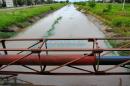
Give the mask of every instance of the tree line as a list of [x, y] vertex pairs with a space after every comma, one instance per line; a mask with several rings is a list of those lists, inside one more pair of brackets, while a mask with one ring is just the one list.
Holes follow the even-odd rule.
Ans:
[[101, 2], [102, 4], [102, 2], [106, 3], [104, 2], [113, 3], [113, 2], [120, 3], [124, 3], [122, 2], [130, 3], [130, 0], [87, 0], [90, 1]]
[[[53, 3], [56, 3], [56, 1], [50, 0], [45, 0], [47, 1], [43, 0], [13, 0], [14, 6], [16, 7], [23, 6], [27, 5], [25, 6], [34, 5], [46, 3], [47, 4]], [[1, 0], [0, 3], [0, 7], [6, 7], [6, 1], [5, 0]]]
[[126, 3], [130, 3], [130, 0], [110, 0], [110, 2], [116, 2], [121, 3], [125, 1]]

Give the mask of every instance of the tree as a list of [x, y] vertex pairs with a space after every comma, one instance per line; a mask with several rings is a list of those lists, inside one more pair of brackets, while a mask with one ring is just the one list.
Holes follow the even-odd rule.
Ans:
[[42, 0], [41, 1], [41, 3], [44, 3], [46, 1]]
[[34, 0], [35, 5], [38, 4], [39, 4], [39, 0]]
[[31, 0], [26, 0], [26, 4], [28, 5], [32, 5], [33, 3], [33, 1]]
[[25, 1], [23, 0], [14, 0], [14, 5], [17, 6], [21, 6], [25, 4]]
[[15, 7], [16, 6], [20, 6], [27, 5], [40, 4], [45, 1], [43, 0], [14, 0]]
[[95, 0], [89, 0], [89, 5], [92, 9], [93, 8], [97, 5], [96, 4]]
[[47, 2], [48, 4], [53, 3], [53, 0], [47, 0]]
[[66, 3], [69, 3], [69, 0], [66, 0]]
[[6, 3], [5, 0], [2, 0], [2, 7], [6, 7]]
[[102, 0], [103, 3], [105, 3], [105, 0]]
[[122, 0], [111, 0], [112, 3], [114, 1], [120, 3], [124, 3], [125, 2], [130, 3], [130, 0], [124, 0], [126, 1]]
[[125, 6], [125, 0], [123, 2], [122, 10], [124, 10]]

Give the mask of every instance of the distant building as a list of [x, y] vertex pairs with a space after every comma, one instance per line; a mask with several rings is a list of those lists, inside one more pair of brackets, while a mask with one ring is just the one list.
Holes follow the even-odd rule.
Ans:
[[6, 7], [14, 7], [14, 5], [13, 0], [5, 0], [6, 4]]
[[1, 7], [14, 7], [14, 5], [13, 0], [0, 0], [0, 3]]
[[2, 0], [0, 0], [0, 4], [2, 4]]
[[35, 5], [45, 3], [52, 3], [54, 1], [52, 0], [0, 0], [0, 7], [17, 7], [24, 6]]

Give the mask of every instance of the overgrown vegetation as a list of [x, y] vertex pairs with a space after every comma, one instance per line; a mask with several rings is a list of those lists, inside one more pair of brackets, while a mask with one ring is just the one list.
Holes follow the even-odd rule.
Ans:
[[[113, 28], [109, 30], [109, 32], [113, 32], [114, 34], [109, 37], [130, 37], [130, 4], [126, 3], [128, 4], [125, 4], [125, 8], [123, 11], [122, 6], [122, 4], [116, 3], [94, 3], [96, 4], [95, 7], [90, 6], [90, 3], [86, 3], [85, 1], [86, 4], [85, 5], [81, 5], [77, 4], [79, 8], [79, 10], [84, 9], [86, 13], [88, 13], [95, 16], [101, 20], [106, 24], [110, 26], [111, 27]], [[113, 47], [119, 47], [121, 46], [129, 43], [129, 41], [119, 41], [115, 42], [111, 41], [110, 42]], [[125, 53], [123, 52], [119, 52], [120, 55], [126, 55], [130, 54], [130, 52], [126, 51]], [[129, 45], [125, 47], [130, 47]]]
[[88, 6], [92, 8], [93, 8], [97, 5], [96, 4], [95, 0], [92, 0], [88, 2]]
[[74, 2], [74, 4], [85, 6], [86, 4], [86, 2]]
[[0, 38], [8, 38], [15, 35], [17, 33], [15, 32], [0, 32]]
[[[114, 48], [127, 48], [125, 47], [130, 48], [130, 41], [128, 40], [109, 40], [109, 42], [112, 46]], [[125, 56], [130, 55], [130, 51], [118, 51], [118, 54], [122, 56]]]
[[79, 5], [80, 9], [84, 9], [87, 13], [90, 13], [97, 16], [100, 16], [101, 19], [104, 20], [104, 23], [111, 26], [113, 29], [112, 31], [119, 35], [124, 37], [125, 36], [130, 36], [130, 31], [129, 33], [130, 29], [130, 4], [126, 4], [125, 6], [125, 10], [122, 10], [122, 4], [114, 3], [115, 4], [109, 3], [96, 3], [96, 6], [94, 8], [90, 6], [90, 3], [88, 3], [84, 5]]
[[8, 27], [12, 25], [17, 25], [15, 26], [19, 25], [19, 24], [24, 22], [34, 17], [35, 16], [37, 16], [45, 13], [51, 10], [55, 10], [60, 8], [66, 4], [52, 4], [50, 5], [36, 6], [27, 8], [17, 9], [10, 10], [6, 11], [7, 10], [3, 11], [5, 10], [0, 10], [0, 29], [1, 33], [0, 34], [0, 38], [7, 38], [13, 35], [11, 34], [14, 32], [8, 32], [8, 37], [7, 35], [6, 37], [7, 33], [6, 35], [7, 32], [3, 32], [3, 30], [6, 31], [7, 28], [8, 30]]

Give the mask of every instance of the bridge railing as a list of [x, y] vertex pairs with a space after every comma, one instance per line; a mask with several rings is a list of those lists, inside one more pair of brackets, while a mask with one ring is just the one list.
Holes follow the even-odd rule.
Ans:
[[[106, 75], [113, 74], [117, 75], [120, 74], [124, 75], [126, 74], [130, 74], [129, 72], [122, 73], [122, 72], [110, 73], [106, 72], [109, 71], [118, 67], [130, 68], [125, 65], [128, 65], [130, 62], [130, 58], [127, 54], [126, 57], [115, 57], [111, 56], [105, 57], [103, 56], [106, 55], [112, 52], [112, 51], [130, 52], [129, 43], [130, 38], [44, 38], [33, 38], [29, 39], [6, 39], [0, 40], [1, 44], [2, 44], [2, 48], [0, 48], [0, 51], [4, 52], [5, 55], [2, 54], [1, 62], [0, 73], [3, 74], [32, 74], [51, 75], [65, 75], [68, 73], [50, 73], [62, 67], [66, 66], [80, 70], [88, 72], [90, 72], [85, 75], [92, 74]], [[54, 41], [54, 40], [59, 42], [62, 40], [67, 40], [65, 41], [72, 40], [81, 40], [85, 41], [92, 44], [88, 47], [75, 48], [65, 47], [60, 47], [52, 48], [48, 46], [48, 41]], [[15, 64], [15, 65], [19, 64], [24, 67], [34, 71], [35, 72], [9, 71], [2, 71], [2, 69], [4, 69], [9, 66]], [[118, 42], [126, 42], [128, 43], [122, 46], [117, 46], [113, 48], [103, 47], [99, 45], [103, 45], [98, 41], [106, 41], [115, 43]], [[21, 47], [19, 48], [15, 48], [16, 43], [10, 47], [13, 47], [11, 48], [6, 45], [11, 42], [22, 42], [26, 43], [28, 41], [33, 41], [34, 43], [24, 48], [21, 48], [23, 46], [19, 46]], [[55, 53], [52, 53], [56, 56], [50, 55], [49, 56], [49, 52], [83, 52], [83, 54], [77, 55], [79, 53], [75, 54], [74, 54], [69, 58], [70, 57], [66, 55], [68, 54], [61, 53], [61, 56], [55, 55]], [[94, 70], [95, 71], [85, 70], [87, 69], [78, 68], [72, 65], [80, 65], [78, 64], [87, 65], [92, 65]], [[103, 66], [101, 65], [117, 65], [110, 68], [99, 71], [99, 66]], [[33, 64], [40, 64], [40, 71], [25, 65]], [[52, 65], [57, 65], [59, 66], [48, 71], [45, 71], [46, 67], [47, 66], [51, 64]], [[10, 51], [16, 51], [18, 52], [14, 54], [14, 58], [10, 55]], [[32, 54], [37, 54], [39, 59], [33, 58], [37, 56], [35, 56]], [[24, 52], [30, 52], [27, 54], [21, 54]], [[41, 55], [43, 51], [44, 53], [45, 51], [45, 55]], [[79, 75], [84, 75], [84, 73], [79, 73]], [[69, 73], [70, 75], [76, 73]], [[30, 61], [35, 62], [33, 63], [29, 63], [31, 62]], [[9, 59], [12, 57], [14, 59]], [[52, 59], [48, 58], [51, 57], [52, 57]], [[82, 57], [86, 57], [85, 59]], [[85, 61], [87, 62], [89, 63], [85, 63]], [[92, 59], [89, 59], [90, 57]], [[115, 41], [117, 42], [112, 42]], [[6, 57], [8, 58], [3, 58]], [[51, 63], [49, 62], [52, 61]], [[87, 58], [88, 56], [89, 58]], [[67, 63], [66, 61], [67, 59]], [[2, 63], [3, 61], [3, 65]], [[76, 75], [78, 75], [77, 73]], [[38, 47], [35, 47], [36, 46]], [[31, 59], [28, 59], [29, 58]], [[60, 59], [61, 58], [63, 59]], [[6, 66], [3, 66], [4, 65]]]
[[[6, 46], [8, 42], [16, 42], [15, 44], [16, 45], [9, 45], [12, 46], [16, 47], [14, 46], [20, 44], [18, 43], [17, 42], [24, 42], [26, 43], [28, 41], [32, 41], [34, 42], [35, 40], [35, 43], [28, 47], [27, 47], [24, 49], [21, 48], [21, 51], [31, 51], [30, 49], [35, 46], [41, 43], [41, 47], [42, 49], [43, 45], [45, 46], [43, 50], [41, 51], [54, 51], [52, 50], [57, 51], [67, 51], [67, 49], [63, 49], [59, 50], [55, 49], [57, 50], [53, 49], [53, 50], [47, 48], [49, 48], [47, 43], [49, 42], [47, 41], [51, 41], [54, 40], [58, 42], [60, 42], [62, 40], [68, 40], [66, 41], [70, 40], [74, 41], [75, 40], [81, 41], [80, 40], [88, 41], [90, 43], [91, 41], [92, 45], [91, 48], [96, 49], [97, 47], [100, 48], [101, 51], [101, 47], [102, 48], [104, 47], [97, 42], [100, 41], [106, 41], [111, 43], [109, 44], [113, 46], [112, 47], [116, 48], [115, 50], [113, 49], [105, 49], [105, 48], [102, 50], [106, 51], [121, 51], [121, 50], [125, 51], [129, 51], [129, 49], [127, 49], [130, 43], [129, 42], [130, 38], [128, 36], [127, 38], [125, 37], [121, 38], [44, 38], [46, 39], [42, 38], [32, 38], [28, 39], [30, 38], [26, 39], [2, 39], [0, 40], [2, 47], [0, 50], [3, 51], [4, 51], [5, 54], [7, 54], [9, 49], [9, 51], [12, 50], [10, 49]], [[87, 49], [88, 48], [84, 47], [85, 49], [81, 48], [81, 51], [92, 51], [91, 49]], [[76, 49], [75, 48], [74, 51], [76, 51], [80, 51], [80, 48]], [[72, 51], [74, 50], [73, 49], [69, 49], [68, 47], [68, 51]], [[127, 42], [126, 46], [123, 45], [124, 42]], [[123, 48], [119, 43], [122, 42], [122, 46], [124, 46]], [[56, 44], [55, 42], [53, 46]], [[16, 49], [12, 49], [14, 51]], [[87, 42], [86, 43], [87, 45]], [[123, 49], [124, 48], [126, 49]]]

